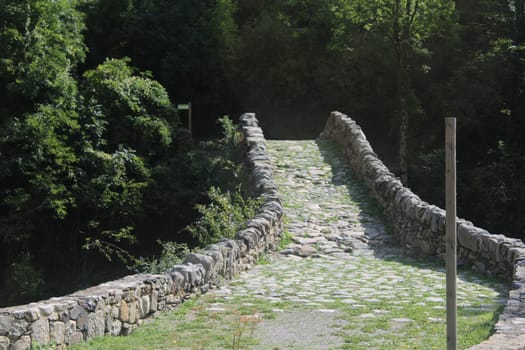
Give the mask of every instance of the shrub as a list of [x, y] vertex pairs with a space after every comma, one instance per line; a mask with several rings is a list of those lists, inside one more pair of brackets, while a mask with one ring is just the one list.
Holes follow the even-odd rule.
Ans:
[[195, 207], [202, 216], [197, 221], [186, 228], [191, 235], [202, 245], [212, 244], [223, 238], [233, 238], [238, 230], [239, 231], [249, 218], [253, 217], [260, 202], [252, 198], [244, 199], [239, 186], [232, 194], [230, 191], [222, 192], [219, 188], [211, 187], [207, 194], [211, 202], [206, 205], [199, 204]]
[[133, 268], [135, 271], [143, 273], [161, 273], [177, 264], [180, 264], [184, 258], [190, 251], [186, 243], [164, 242], [159, 240], [157, 241], [162, 247], [162, 252], [158, 258], [147, 259], [142, 257], [137, 259]]

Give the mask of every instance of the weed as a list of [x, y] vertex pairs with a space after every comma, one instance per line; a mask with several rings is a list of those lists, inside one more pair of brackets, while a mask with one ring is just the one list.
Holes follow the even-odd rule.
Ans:
[[257, 260], [257, 264], [260, 265], [266, 265], [270, 263], [270, 261], [267, 255], [266, 254], [262, 254], [258, 256]]
[[[241, 349], [241, 339], [245, 343], [249, 344], [253, 342], [253, 334], [256, 326], [261, 320], [259, 315], [254, 311], [252, 315], [240, 315], [238, 318], [238, 322], [236, 326], [236, 329], [233, 335], [232, 350], [237, 350]], [[248, 333], [246, 336], [246, 331]]]
[[291, 242], [292, 244], [292, 235], [289, 231], [285, 230], [284, 230], [280, 241], [278, 247], [279, 249], [283, 249], [287, 247]]

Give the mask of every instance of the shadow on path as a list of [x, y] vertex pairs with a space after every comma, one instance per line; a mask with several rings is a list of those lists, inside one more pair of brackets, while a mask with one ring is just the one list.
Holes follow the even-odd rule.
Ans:
[[[344, 157], [342, 146], [333, 141], [317, 139], [315, 140], [325, 163], [331, 166], [332, 177], [331, 184], [335, 186], [345, 186], [350, 196], [359, 209], [359, 221], [364, 229], [364, 234], [369, 249], [373, 251], [374, 257], [387, 261], [400, 263], [422, 269], [427, 269], [446, 274], [445, 262], [442, 257], [434, 256], [422, 257], [401, 246], [399, 240], [394, 236], [381, 206], [372, 196], [364, 182], [357, 176]], [[458, 267], [458, 279], [468, 283], [493, 282], [498, 285], [503, 285], [509, 283], [503, 279], [489, 279], [469, 269]], [[507, 289], [500, 289], [499, 297], [503, 303], [507, 296]], [[445, 290], [445, 284], [442, 289]]]

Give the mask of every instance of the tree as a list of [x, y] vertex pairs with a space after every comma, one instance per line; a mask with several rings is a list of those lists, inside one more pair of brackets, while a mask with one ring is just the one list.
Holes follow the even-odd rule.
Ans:
[[[124, 259], [129, 257], [126, 251], [128, 244], [136, 241], [135, 226], [143, 219], [144, 205], [144, 194], [152, 181], [152, 168], [172, 156], [175, 129], [178, 124], [178, 116], [164, 88], [156, 81], [128, 66], [127, 60], [108, 60], [94, 70], [86, 72], [80, 86], [81, 95], [64, 96], [65, 104], [39, 104], [35, 112], [10, 118], [0, 140], [0, 165], [5, 170], [0, 173], [1, 192], [0, 207], [0, 235], [3, 263], [3, 274], [24, 273], [41, 276], [32, 266], [47, 266], [46, 282], [50, 269], [62, 269], [56, 274], [76, 276], [79, 270], [86, 273], [88, 254], [79, 253], [79, 247], [84, 243], [86, 248], [95, 248], [109, 258], [113, 253]], [[39, 296], [32, 290], [28, 290], [26, 295]], [[18, 276], [15, 281], [23, 281], [23, 276]], [[73, 264], [63, 264], [68, 258]]]
[[73, 74], [77, 64], [84, 59], [85, 51], [82, 34], [84, 27], [81, 13], [76, 9], [77, 1], [59, 0], [54, 1], [38, 0], [0, 0], [0, 95], [7, 97], [0, 110], [0, 120], [19, 114], [33, 111], [35, 103], [53, 103], [58, 106], [65, 107], [74, 103], [74, 97], [76, 93], [76, 84]]
[[85, 72], [82, 84], [82, 94], [85, 100], [100, 107], [100, 111], [104, 117], [105, 129], [104, 139], [107, 145], [106, 149], [114, 150], [123, 145], [135, 150], [141, 155], [149, 158], [159, 157], [168, 150], [172, 142], [172, 136], [179, 122], [177, 112], [172, 104], [164, 87], [146, 74], [138, 74], [135, 69], [128, 65], [129, 59], [109, 59], [95, 69]]
[[[34, 244], [37, 231], [54, 232], [53, 220], [62, 220], [76, 203], [74, 194], [78, 173], [78, 156], [76, 152], [79, 130], [78, 116], [73, 110], [77, 104], [77, 86], [74, 74], [77, 64], [83, 60], [85, 55], [82, 33], [84, 26], [81, 13], [76, 9], [77, 1], [59, 0], [54, 1], [36, 0], [0, 0], [0, 94], [3, 98], [0, 108], [0, 164], [3, 170], [0, 176], [0, 257], [1, 261], [0, 278], [4, 275], [10, 276], [9, 287], [16, 291], [11, 296], [36, 296], [34, 289], [41, 285], [41, 272], [35, 269], [36, 251], [42, 252], [45, 244]], [[34, 278], [34, 284], [20, 285], [28, 278]], [[53, 246], [56, 240], [48, 240], [47, 244]]]
[[439, 35], [442, 30], [444, 23], [451, 20], [454, 9], [454, 2], [450, 0], [380, 0], [376, 1], [358, 0], [356, 1], [337, 1], [337, 11], [343, 21], [349, 19], [351, 23], [358, 24], [362, 30], [379, 33], [392, 44], [394, 57], [393, 58], [396, 63], [396, 76], [399, 124], [399, 151], [400, 175], [404, 184], [408, 183], [408, 153], [407, 144], [410, 115], [418, 108], [419, 102], [413, 88], [411, 77], [411, 61], [415, 55], [430, 54], [425, 46], [425, 41], [433, 36]]
[[[86, 35], [90, 53], [87, 58], [88, 68], [93, 68], [106, 57], [115, 58], [130, 57], [134, 66], [140, 69], [153, 72], [156, 78], [170, 93], [181, 101], [192, 101], [194, 108], [194, 125], [198, 132], [209, 132], [205, 129], [215, 128], [215, 120], [210, 118], [208, 111], [212, 110], [217, 111], [216, 116], [230, 112], [234, 108], [235, 102], [230, 90], [229, 80], [225, 73], [235, 53], [238, 37], [234, 16], [236, 12], [236, 0], [203, 1], [183, 0], [176, 1], [164, 0], [99, 0], [86, 6], [88, 29]], [[200, 128], [202, 123], [206, 128]]]

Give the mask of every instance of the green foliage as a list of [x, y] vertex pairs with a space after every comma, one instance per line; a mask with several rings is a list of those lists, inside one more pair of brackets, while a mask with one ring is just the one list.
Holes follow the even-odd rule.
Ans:
[[291, 242], [292, 244], [292, 235], [289, 231], [285, 230], [286, 231], [283, 231], [281, 239], [279, 242], [279, 249], [283, 249], [287, 247]]
[[248, 219], [254, 216], [259, 203], [253, 199], [244, 199], [241, 194], [240, 189], [232, 193], [228, 191], [223, 193], [219, 188], [212, 187], [208, 192], [210, 203], [206, 205], [199, 204], [195, 207], [202, 216], [196, 222], [186, 228], [189, 232], [200, 244], [205, 245], [215, 243], [223, 238], [233, 238], [238, 231], [242, 229]]
[[218, 122], [221, 126], [223, 131], [223, 140], [227, 143], [234, 145], [237, 145], [239, 141], [238, 140], [239, 134], [238, 129], [237, 127], [229, 117], [230, 116], [224, 116], [220, 118], [219, 117]]
[[[84, 59], [86, 50], [83, 41], [82, 33], [84, 26], [82, 15], [76, 8], [77, 2], [65, 0], [50, 1], [44, 0], [1, 0], [0, 5], [0, 90], [12, 99], [7, 106], [7, 111], [28, 111], [32, 103], [52, 103], [59, 107], [71, 106], [75, 103], [72, 99], [76, 94], [76, 82], [72, 75], [76, 65]], [[5, 114], [0, 112], [0, 118], [5, 118]], [[16, 105], [23, 102], [27, 105]]]
[[[110, 260], [115, 256], [126, 263], [135, 259], [130, 249], [137, 241], [136, 226], [141, 223], [145, 209], [144, 195], [152, 181], [154, 169], [168, 158], [173, 148], [173, 135], [178, 122], [177, 115], [164, 88], [146, 75], [141, 75], [128, 65], [128, 60], [109, 60], [94, 70], [87, 71], [80, 83], [82, 95], [61, 91], [64, 103], [52, 98], [53, 104], [37, 104], [34, 112], [21, 115], [14, 115], [5, 120], [6, 127], [0, 135], [0, 163], [6, 170], [0, 174], [2, 199], [0, 203], [3, 214], [0, 218], [1, 239], [4, 263], [10, 265], [16, 258], [18, 250], [35, 252], [33, 261], [58, 266], [64, 251], [71, 251], [71, 260], [79, 260], [71, 269], [86, 269], [89, 255], [79, 253], [78, 248], [83, 245], [86, 250], [97, 251]], [[0, 272], [7, 275], [9, 271], [4, 268]], [[51, 254], [58, 250], [61, 254]]]
[[[325, 123], [327, 110], [338, 109], [350, 113], [362, 125], [381, 157], [396, 165], [399, 117], [405, 112], [411, 119], [408, 138], [413, 188], [432, 203], [442, 202], [442, 117], [450, 115], [458, 117], [460, 214], [492, 230], [521, 236], [525, 224], [520, 215], [525, 184], [523, 168], [525, 98], [525, 18], [524, 1], [498, 1], [402, 0], [352, 1], [296, 0], [272, 1], [224, 0], [214, 1], [120, 0], [0, 0], [0, 96], [5, 96], [0, 107], [0, 280], [6, 281], [13, 263], [37, 266], [62, 266], [64, 271], [42, 275], [85, 276], [98, 250], [105, 256], [132, 260], [144, 250], [156, 254], [155, 241], [194, 241], [178, 230], [205, 209], [194, 210], [195, 203], [209, 203], [213, 208], [194, 235], [205, 242], [218, 239], [220, 230], [235, 230], [224, 223], [250, 205], [237, 198], [243, 169], [239, 165], [239, 134], [231, 120], [209, 116], [255, 109], [268, 136], [288, 138], [317, 136]], [[169, 98], [193, 103], [194, 136], [213, 135], [222, 126], [222, 140], [195, 142], [181, 129], [178, 115]], [[20, 252], [31, 252], [30, 264], [19, 260]]]
[[122, 144], [132, 148], [142, 155], [149, 156], [158, 156], [166, 151], [172, 143], [172, 136], [174, 129], [178, 124], [178, 117], [177, 112], [171, 102], [165, 89], [157, 82], [144, 75], [136, 75], [133, 69], [128, 65], [129, 59], [109, 59], [95, 69], [85, 72], [82, 87], [82, 91], [85, 98], [101, 106], [101, 112], [107, 119], [106, 136], [108, 146], [114, 148]]
[[240, 149], [239, 147], [241, 139], [241, 134], [239, 129], [227, 115], [225, 115], [217, 120], [217, 122], [221, 127], [223, 135], [222, 139], [218, 141], [220, 144], [219, 148], [225, 153], [224, 159], [228, 161], [229, 160], [228, 168], [234, 168], [235, 164], [239, 164], [241, 162], [240, 155]]
[[20, 209], [24, 202], [31, 200], [36, 201], [39, 208], [48, 209], [55, 218], [62, 219], [66, 216], [69, 208], [77, 204], [72, 192], [76, 184], [78, 169], [78, 156], [75, 152], [75, 140], [78, 136], [80, 126], [75, 113], [48, 105], [39, 107], [36, 113], [27, 116], [23, 118], [14, 118], [9, 127], [8, 135], [1, 139], [3, 149], [12, 151], [18, 158], [7, 157], [7, 153], [0, 161], [9, 171], [1, 175], [5, 184], [13, 184], [12, 189], [8, 191], [3, 203], [15, 210]]
[[337, 2], [338, 9], [336, 11], [343, 18], [347, 16], [351, 21], [362, 26], [362, 28], [368, 31], [379, 31], [384, 33], [391, 40], [395, 41], [406, 38], [402, 37], [397, 38], [391, 35], [398, 30], [402, 30], [406, 28], [410, 32], [401, 34], [405, 36], [409, 35], [411, 40], [404, 45], [421, 45], [424, 39], [442, 30], [443, 24], [448, 21], [454, 10], [454, 2], [449, 0], [380, 0], [372, 1], [358, 0], [353, 2], [341, 1]]
[[[82, 247], [87, 250], [94, 249], [104, 256], [108, 261], [112, 261], [112, 257], [115, 256], [121, 261], [125, 263], [129, 263], [135, 260], [134, 256], [127, 250], [117, 244], [125, 240], [131, 243], [136, 243], [136, 238], [133, 232], [133, 227], [127, 226], [129, 227], [124, 227], [117, 230], [105, 230], [98, 233], [99, 234], [92, 233], [86, 238], [86, 242]], [[91, 222], [90, 226], [94, 228], [98, 227], [98, 223]], [[100, 238], [92, 238], [94, 237], [102, 237]]]
[[164, 242], [159, 240], [156, 242], [162, 246], [162, 250], [158, 258], [144, 258], [142, 257], [136, 260], [132, 269], [141, 273], [162, 273], [177, 264], [180, 264], [185, 257], [191, 252], [186, 243], [170, 242]]
[[[208, 178], [216, 179], [207, 192], [207, 204], [197, 204], [195, 208], [201, 217], [192, 224], [187, 226], [186, 229], [199, 245], [206, 245], [214, 243], [223, 238], [233, 238], [238, 231], [242, 229], [247, 220], [255, 215], [256, 210], [260, 204], [258, 200], [244, 197], [240, 183], [242, 167], [238, 162], [240, 135], [239, 130], [227, 116], [223, 116], [216, 121], [222, 126], [223, 138], [215, 143], [203, 144], [206, 155], [204, 164], [204, 168], [208, 173]], [[194, 164], [199, 164], [198, 158], [194, 158]]]

